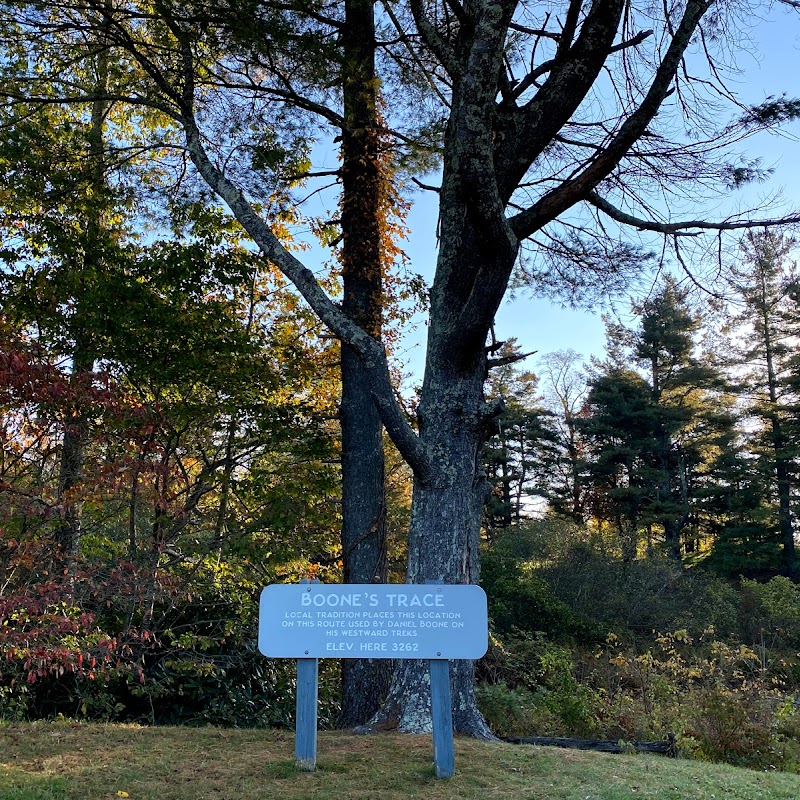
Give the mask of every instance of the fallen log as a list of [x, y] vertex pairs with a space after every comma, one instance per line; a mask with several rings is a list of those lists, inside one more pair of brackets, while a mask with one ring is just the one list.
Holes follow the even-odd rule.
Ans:
[[661, 754], [673, 758], [678, 758], [679, 754], [674, 734], [669, 734], [667, 740], [659, 741], [643, 742], [619, 740], [590, 740], [559, 737], [516, 737], [504, 738], [505, 741], [516, 744], [525, 744], [612, 753], [624, 753], [637, 752]]

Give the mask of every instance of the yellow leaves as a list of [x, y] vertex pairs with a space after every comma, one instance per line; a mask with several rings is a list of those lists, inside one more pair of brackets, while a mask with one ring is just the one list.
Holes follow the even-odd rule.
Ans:
[[122, 798], [127, 798], [130, 796], [128, 792], [121, 790], [116, 791], [116, 796]]
[[647, 651], [636, 658], [636, 662], [640, 667], [648, 669], [652, 669], [655, 665], [656, 661], [651, 652]]

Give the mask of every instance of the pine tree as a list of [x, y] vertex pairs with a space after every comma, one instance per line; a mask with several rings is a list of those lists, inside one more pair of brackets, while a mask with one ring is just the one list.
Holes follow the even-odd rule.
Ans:
[[[589, 444], [587, 469], [595, 488], [595, 516], [612, 521], [624, 540], [623, 550], [627, 558], [635, 557], [641, 535], [659, 531], [671, 558], [680, 561], [685, 548], [693, 549], [701, 516], [700, 491], [719, 454], [719, 439], [731, 422], [719, 410], [715, 393], [721, 388], [716, 370], [696, 357], [694, 336], [701, 323], [687, 306], [687, 294], [668, 277], [657, 293], [636, 308], [641, 320], [635, 330], [609, 326], [611, 360], [590, 385], [589, 416], [581, 425]], [[625, 360], [640, 370], [636, 372], [624, 365]], [[686, 534], [692, 527], [696, 531], [691, 537]]]
[[535, 506], [538, 498], [539, 505], [552, 494], [554, 465], [557, 459], [557, 436], [553, 422], [553, 415], [542, 407], [540, 398], [537, 393], [538, 379], [534, 373], [513, 366], [521, 358], [514, 340], [509, 340], [498, 351], [497, 360], [506, 362], [491, 371], [487, 386], [487, 397], [490, 401], [501, 400], [505, 411], [497, 418], [496, 433], [484, 445], [483, 458], [491, 488], [491, 493], [484, 512], [484, 519], [490, 532], [519, 523], [526, 514], [526, 506]]
[[736, 357], [740, 374], [739, 382], [746, 400], [746, 414], [758, 423], [758, 431], [748, 438], [771, 487], [770, 494], [775, 501], [776, 521], [775, 542], [781, 549], [781, 568], [785, 575], [797, 575], [797, 560], [794, 536], [794, 499], [792, 495], [792, 480], [798, 451], [789, 433], [800, 387], [796, 378], [797, 359], [793, 357], [793, 342], [800, 331], [800, 321], [796, 309], [797, 277], [790, 256], [796, 242], [790, 237], [770, 231], [750, 231], [741, 240], [742, 261], [729, 267], [727, 281], [737, 295], [741, 310], [732, 319], [733, 333], [740, 344]]

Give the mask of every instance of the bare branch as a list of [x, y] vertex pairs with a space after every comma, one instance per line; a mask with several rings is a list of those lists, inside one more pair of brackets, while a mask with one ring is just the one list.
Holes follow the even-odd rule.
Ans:
[[778, 218], [772, 218], [757, 220], [744, 220], [730, 218], [722, 221], [712, 222], [701, 220], [688, 220], [677, 222], [662, 222], [636, 217], [614, 206], [595, 192], [591, 192], [587, 197], [586, 201], [619, 223], [637, 228], [638, 230], [655, 232], [679, 236], [693, 236], [704, 230], [726, 231], [760, 227], [762, 228], [795, 223], [800, 223], [800, 213]]
[[508, 122], [509, 132], [503, 142], [498, 142], [496, 159], [501, 195], [505, 201], [509, 199], [531, 164], [545, 150], [582, 103], [600, 73], [616, 34], [625, 4], [622, 0], [609, 0], [593, 4], [587, 14], [575, 43], [569, 48], [569, 56], [552, 68], [545, 83], [532, 100], [522, 108], [511, 112]]
[[491, 358], [487, 359], [487, 368], [490, 369], [516, 363], [525, 359], [537, 353], [539, 351], [531, 351], [526, 353], [519, 353], [497, 358]]
[[561, 40], [561, 33], [553, 32], [542, 29], [537, 29], [528, 27], [512, 21], [509, 25], [509, 29], [539, 37], [548, 38], [557, 41]]
[[399, 39], [405, 46], [412, 60], [421, 71], [431, 89], [440, 101], [445, 107], [449, 107], [449, 101], [441, 92], [431, 72], [422, 62], [419, 55], [411, 45], [408, 36], [393, 10], [390, 3], [386, 0], [382, 0], [382, 5], [392, 23], [399, 35]]
[[614, 46], [610, 49], [610, 53], [615, 53], [627, 48], [637, 46], [654, 34], [653, 30], [648, 30], [638, 33], [633, 37]]
[[412, 175], [411, 181], [422, 189], [433, 192], [437, 194], [441, 192], [441, 187], [437, 187], [432, 185], [426, 184], [422, 182], [418, 179]]
[[583, 0], [570, 0], [570, 2], [562, 30], [562, 34], [559, 40], [556, 52], [555, 59], [558, 62], [564, 61], [569, 52], [576, 32], [581, 9], [583, 5]]
[[712, 0], [689, 0], [682, 19], [656, 72], [651, 86], [637, 109], [623, 122], [615, 136], [586, 168], [545, 195], [530, 208], [512, 218], [511, 223], [513, 230], [521, 237], [527, 237], [558, 216], [574, 204], [583, 200], [612, 172], [639, 138], [643, 135], [664, 101], [670, 94], [675, 75], [688, 45], [704, 14], [712, 4]]

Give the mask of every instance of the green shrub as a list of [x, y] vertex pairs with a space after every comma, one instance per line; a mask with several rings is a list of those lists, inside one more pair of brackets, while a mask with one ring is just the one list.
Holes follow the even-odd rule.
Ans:
[[664, 556], [627, 562], [604, 553], [587, 541], [575, 543], [561, 554], [559, 558], [537, 569], [534, 573], [547, 582], [556, 597], [582, 619], [590, 619], [613, 630], [642, 638], [649, 638], [653, 631], [684, 628], [697, 636], [711, 624], [725, 634], [735, 631], [737, 600], [736, 592], [721, 580], [697, 570], [688, 571]]
[[531, 692], [523, 687], [510, 688], [505, 682], [494, 684], [480, 684], [475, 688], [478, 705], [487, 722], [495, 734], [502, 737], [509, 737], [533, 735], [533, 720], [534, 698]]
[[478, 668], [480, 705], [493, 729], [500, 735], [591, 735], [594, 729], [594, 694], [589, 688], [578, 683], [574, 673], [572, 655], [568, 649], [548, 642], [542, 635], [528, 637], [518, 632], [502, 641], [492, 635], [489, 652], [479, 663]]
[[705, 759], [758, 769], [774, 766], [780, 757], [780, 747], [772, 724], [773, 716], [768, 698], [756, 692], [745, 692], [720, 686], [715, 686], [704, 691], [696, 692], [692, 695], [697, 701], [687, 734], [697, 743], [696, 755]]
[[[258, 652], [254, 640], [205, 650], [187, 649], [172, 652], [149, 669], [146, 683], [134, 690], [140, 710], [148, 722], [156, 724], [209, 724], [230, 727], [294, 727], [296, 692], [296, 661], [267, 659]], [[321, 727], [333, 727], [339, 709], [338, 690], [339, 677], [336, 662], [324, 661], [320, 664], [319, 687], [319, 722]]]
[[742, 601], [740, 615], [741, 635], [748, 641], [755, 643], [764, 643], [793, 648], [800, 647], [800, 585], [794, 583], [786, 577], [777, 576], [765, 583], [744, 579], [741, 583]]
[[477, 674], [486, 682], [479, 688], [480, 706], [497, 732], [507, 736], [541, 735], [622, 740], [662, 740], [670, 733], [676, 734], [684, 755], [756, 768], [800, 769], [800, 706], [774, 678], [774, 672], [757, 651], [744, 645], [717, 640], [712, 628], [696, 639], [685, 630], [658, 635], [644, 647], [611, 633], [605, 643], [590, 650], [554, 645], [542, 636], [526, 637], [518, 633], [501, 641], [493, 637], [492, 645]]
[[493, 629], [501, 635], [508, 635], [515, 631], [531, 634], [539, 632], [548, 634], [553, 638], [572, 638], [582, 641], [595, 641], [603, 639], [604, 631], [598, 626], [574, 611], [557, 597], [544, 579], [532, 573], [525, 563], [514, 559], [507, 551], [490, 549], [484, 553], [482, 561], [481, 583], [487, 594], [489, 605], [489, 614]]

